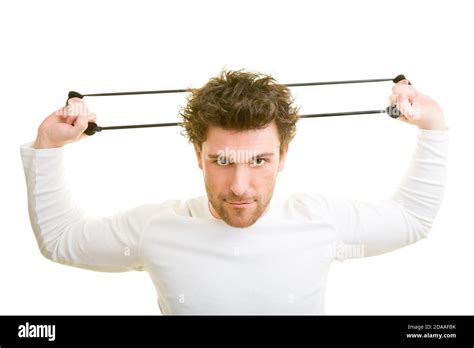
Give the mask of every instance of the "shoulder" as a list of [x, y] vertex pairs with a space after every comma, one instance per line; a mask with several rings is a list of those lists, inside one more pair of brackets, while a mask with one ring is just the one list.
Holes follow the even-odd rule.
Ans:
[[286, 195], [283, 200], [283, 207], [286, 213], [291, 217], [298, 217], [312, 220], [317, 218], [326, 216], [328, 212], [330, 199], [328, 195], [319, 193], [303, 192], [295, 192]]
[[184, 216], [191, 217], [198, 216], [202, 216], [205, 212], [203, 207], [207, 207], [207, 196], [199, 196], [186, 199], [171, 199], [165, 200], [159, 203], [147, 204], [142, 205], [135, 208], [136, 214], [140, 215], [145, 218], [150, 217], [155, 215], [168, 214]]

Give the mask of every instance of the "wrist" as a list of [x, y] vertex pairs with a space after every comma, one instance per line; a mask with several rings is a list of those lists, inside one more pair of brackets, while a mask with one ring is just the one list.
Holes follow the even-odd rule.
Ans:
[[62, 144], [55, 144], [49, 141], [48, 140], [38, 136], [35, 141], [32, 145], [32, 148], [37, 149], [45, 149], [62, 147], [64, 145]]
[[422, 125], [418, 126], [419, 129], [426, 130], [447, 130], [448, 128], [445, 122], [443, 120], [442, 122], [438, 122], [426, 125]]

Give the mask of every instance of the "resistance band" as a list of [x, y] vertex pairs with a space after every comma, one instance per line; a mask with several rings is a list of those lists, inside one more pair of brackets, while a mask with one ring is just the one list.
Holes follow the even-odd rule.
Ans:
[[[394, 104], [385, 109], [379, 110], [353, 111], [345, 112], [326, 113], [299, 115], [299, 118], [306, 118], [323, 117], [340, 116], [387, 113], [391, 118], [398, 118], [401, 114]], [[81, 94], [72, 90], [68, 94], [67, 106], [69, 99], [74, 98], [94, 97], [109, 96], [135, 95], [154, 94], [179, 93], [191, 91], [188, 89], [176, 89], [174, 90], [164, 90], [146, 91], [124, 92], [103, 93], [85, 94]], [[132, 125], [112, 126], [102, 127], [93, 122], [89, 122], [88, 127], [84, 133], [90, 136], [96, 133], [105, 130], [130, 129], [135, 128], [163, 127], [172, 126], [177, 126], [182, 124], [178, 122], [170, 123], [144, 124]], [[290, 87], [316, 86], [321, 85], [349, 84], [358, 83], [365, 83], [391, 81], [395, 83], [406, 79], [404, 75], [401, 74], [394, 78], [382, 79], [352, 80], [319, 82], [301, 83], [285, 84], [285, 86]]]

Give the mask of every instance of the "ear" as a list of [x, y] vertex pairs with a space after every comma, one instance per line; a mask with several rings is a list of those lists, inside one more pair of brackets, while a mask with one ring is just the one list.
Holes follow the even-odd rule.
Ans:
[[202, 152], [200, 148], [195, 144], [194, 147], [198, 162], [198, 165], [201, 170], [203, 169], [202, 162]]
[[279, 171], [283, 170], [287, 154], [289, 146], [289, 144], [286, 144], [283, 149], [280, 155], [280, 158], [278, 170]]

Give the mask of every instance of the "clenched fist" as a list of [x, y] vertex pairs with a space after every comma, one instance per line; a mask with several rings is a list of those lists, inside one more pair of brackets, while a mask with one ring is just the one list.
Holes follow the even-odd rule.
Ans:
[[88, 136], [84, 132], [88, 126], [88, 122], [96, 122], [96, 115], [89, 112], [86, 104], [81, 98], [72, 98], [68, 101], [68, 105], [57, 110], [47, 117], [41, 124], [38, 129], [38, 134], [35, 143], [33, 144], [33, 148], [40, 149], [60, 147]]
[[444, 114], [442, 109], [436, 101], [425, 95], [419, 92], [406, 80], [402, 80], [392, 87], [392, 94], [389, 98], [389, 105], [395, 105], [401, 113], [401, 115], [398, 119], [416, 126], [421, 129], [432, 130], [446, 130], [447, 128], [444, 118]]

